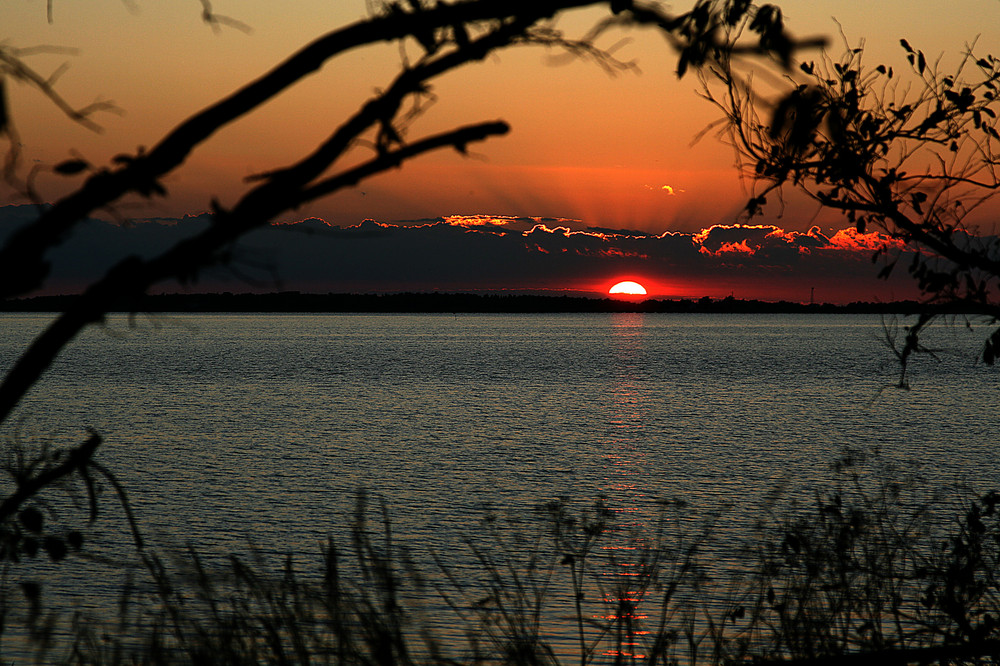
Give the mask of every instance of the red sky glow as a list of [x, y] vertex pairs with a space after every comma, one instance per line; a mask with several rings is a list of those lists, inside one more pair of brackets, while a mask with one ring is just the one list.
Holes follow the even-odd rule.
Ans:
[[[292, 223], [278, 224], [251, 234], [233, 249], [233, 267], [208, 272], [192, 285], [163, 284], [161, 291], [261, 291], [294, 290], [317, 293], [376, 293], [414, 291], [521, 293], [606, 297], [612, 284], [629, 279], [645, 286], [649, 298], [668, 299], [711, 297], [808, 302], [812, 293], [818, 302], [888, 301], [919, 296], [902, 269], [888, 281], [874, 279], [882, 264], [872, 265], [873, 252], [884, 245], [894, 257], [904, 250], [896, 242], [874, 231], [863, 235], [850, 228], [827, 233], [814, 226], [802, 233], [771, 225], [715, 225], [693, 232], [650, 233], [587, 227], [576, 220], [455, 215], [400, 223], [368, 220], [353, 225], [339, 226], [314, 217]], [[85, 225], [76, 241], [91, 250], [84, 255], [66, 247], [54, 255], [54, 279], [47, 293], [75, 292], [102, 267], [130, 254], [151, 255], [205, 227], [205, 215], [135, 221], [127, 227], [93, 219]], [[30, 206], [0, 208], [0, 237], [34, 212]]]

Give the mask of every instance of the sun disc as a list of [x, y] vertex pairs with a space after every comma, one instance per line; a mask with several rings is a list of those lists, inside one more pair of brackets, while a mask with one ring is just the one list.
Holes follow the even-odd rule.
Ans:
[[632, 281], [623, 281], [616, 284], [609, 289], [609, 294], [647, 295], [646, 289], [639, 283]]

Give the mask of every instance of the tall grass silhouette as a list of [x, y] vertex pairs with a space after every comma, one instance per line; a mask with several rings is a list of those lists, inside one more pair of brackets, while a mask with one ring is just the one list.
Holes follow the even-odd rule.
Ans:
[[[45, 546], [53, 505], [43, 493], [75, 493], [89, 499], [97, 480], [38, 489], [3, 518], [4, 568], [0, 600], [5, 658], [70, 663], [352, 664], [362, 666], [453, 664], [578, 664], [901, 663], [989, 663], [1000, 655], [1000, 494], [926, 488], [916, 479], [903, 479], [880, 458], [853, 451], [836, 461], [829, 484], [804, 501], [770, 503], [742, 533], [753, 536], [735, 541], [716, 516], [703, 517], [682, 501], [661, 502], [659, 514], [644, 524], [623, 521], [602, 497], [582, 508], [567, 500], [545, 501], [528, 514], [487, 514], [466, 536], [463, 552], [412, 553], [394, 539], [390, 502], [359, 494], [351, 524], [316, 551], [310, 566], [298, 552], [276, 560], [257, 552], [211, 558], [195, 549], [159, 552], [137, 539], [134, 565], [112, 614], [58, 613], [50, 589], [23, 576], [40, 557], [70, 568], [88, 550], [83, 542], [64, 550]], [[23, 479], [45, 473], [68, 455], [44, 451], [48, 465], [15, 459]], [[91, 520], [89, 501], [81, 504], [82, 520]], [[86, 466], [76, 466], [68, 475], [84, 476]]]

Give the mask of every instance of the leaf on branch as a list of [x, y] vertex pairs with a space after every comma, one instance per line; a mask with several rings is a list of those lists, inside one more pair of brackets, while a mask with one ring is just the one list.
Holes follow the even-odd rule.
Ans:
[[42, 545], [43, 549], [47, 552], [51, 560], [57, 562], [65, 559], [68, 550], [65, 543], [61, 538], [53, 536], [46, 536]]
[[791, 53], [794, 45], [785, 33], [782, 11], [778, 6], [766, 4], [759, 7], [748, 28], [759, 35], [759, 43], [761, 50], [776, 55], [786, 68], [790, 65]]
[[737, 25], [744, 17], [748, 11], [751, 4], [750, 0], [733, 0], [726, 10], [725, 21], [730, 27]]
[[43, 527], [44, 517], [42, 513], [35, 507], [28, 507], [19, 512], [18, 519], [25, 528], [31, 532], [40, 533]]
[[61, 175], [75, 175], [85, 170], [89, 166], [87, 162], [79, 159], [63, 161], [52, 168], [54, 172]]
[[917, 129], [917, 133], [923, 133], [938, 126], [943, 121], [947, 119], [947, 112], [939, 106], [934, 111], [929, 114]]
[[754, 217], [760, 213], [766, 203], [766, 197], [762, 194], [761, 196], [753, 197], [747, 202], [745, 209], [750, 217]]
[[682, 50], [678, 57], [677, 76], [679, 78], [683, 78], [683, 77], [687, 70], [688, 64], [688, 58], [686, 50]]

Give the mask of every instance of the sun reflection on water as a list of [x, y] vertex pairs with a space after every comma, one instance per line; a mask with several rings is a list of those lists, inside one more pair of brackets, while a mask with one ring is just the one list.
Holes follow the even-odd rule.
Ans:
[[650, 634], [643, 627], [649, 616], [641, 610], [642, 591], [650, 582], [642, 561], [644, 548], [643, 535], [649, 528], [640, 505], [645, 497], [643, 480], [644, 470], [649, 465], [644, 444], [647, 411], [645, 388], [645, 315], [641, 313], [620, 313], [612, 316], [611, 341], [611, 354], [614, 360], [610, 394], [611, 410], [604, 458], [606, 463], [605, 491], [609, 499], [609, 506], [616, 516], [613, 532], [601, 547], [609, 563], [603, 574], [602, 592], [606, 613], [596, 620], [612, 623], [621, 633], [615, 647], [604, 650], [604, 656], [634, 660], [643, 660], [641, 637]]

